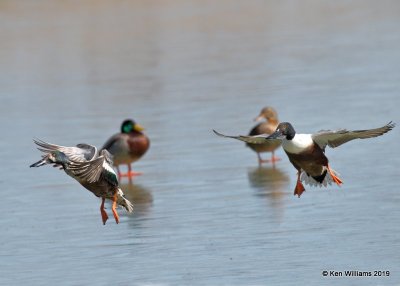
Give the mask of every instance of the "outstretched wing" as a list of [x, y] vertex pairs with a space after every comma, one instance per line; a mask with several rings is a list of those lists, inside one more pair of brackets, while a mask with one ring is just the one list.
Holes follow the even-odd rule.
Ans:
[[335, 131], [327, 130], [321, 131], [317, 133], [312, 135], [313, 140], [323, 149], [328, 145], [329, 147], [334, 148], [339, 146], [349, 141], [356, 139], [363, 139], [377, 137], [383, 135], [391, 130], [395, 127], [395, 123], [391, 122], [382, 127], [373, 129], [365, 130], [361, 130], [349, 131], [344, 129]]
[[91, 161], [87, 162], [72, 162], [68, 167], [74, 174], [77, 177], [81, 180], [89, 183], [93, 183], [99, 181], [102, 177], [114, 186], [118, 186], [118, 180], [116, 174], [114, 170], [109, 163], [110, 158], [106, 155], [102, 155], [97, 158]]
[[97, 156], [97, 148], [91, 145], [82, 143], [77, 145], [77, 147], [67, 147], [48, 143], [38, 139], [33, 139], [34, 143], [40, 147], [39, 150], [47, 154], [53, 151], [59, 151], [65, 154], [68, 158], [73, 161], [80, 162], [90, 161]]
[[214, 133], [219, 136], [227, 138], [231, 138], [246, 142], [247, 143], [258, 144], [262, 144], [266, 143], [267, 140], [273, 140], [282, 141], [278, 139], [268, 139], [269, 134], [264, 134], [253, 136], [245, 136], [241, 135], [237, 136], [231, 136], [225, 135], [220, 133], [215, 130], [213, 130]]

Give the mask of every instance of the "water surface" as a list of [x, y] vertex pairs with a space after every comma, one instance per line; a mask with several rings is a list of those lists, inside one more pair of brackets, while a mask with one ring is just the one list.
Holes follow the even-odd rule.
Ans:
[[[398, 220], [400, 216], [398, 130], [376, 139], [354, 142], [327, 151], [332, 167], [340, 173], [344, 183], [343, 187], [308, 188], [300, 200], [293, 196], [296, 173], [281, 149], [277, 153], [283, 160], [274, 166], [268, 165], [258, 168], [255, 154], [241, 143], [216, 137], [210, 129], [233, 134], [246, 134], [254, 124], [252, 120], [263, 106], [270, 105], [277, 109], [281, 120], [291, 122], [300, 133], [339, 128], [357, 129], [379, 127], [391, 120], [399, 122], [400, 58], [400, 4], [395, 1], [322, 2], [318, 1], [172, 1], [2, 1], [0, 5], [0, 64], [0, 128], [3, 138], [0, 142], [2, 207], [0, 247], [0, 284], [9, 285], [289, 285], [400, 285], [400, 241]], [[65, 146], [85, 142], [101, 146], [109, 136], [118, 131], [121, 120], [131, 117], [142, 124], [151, 139], [151, 150], [134, 168], [144, 173], [131, 184], [125, 180], [120, 183], [135, 206], [135, 213], [127, 215], [120, 209], [121, 223], [117, 226], [111, 219], [103, 227], [99, 212], [100, 201], [63, 173], [52, 168], [28, 169], [29, 165], [40, 157], [31, 140], [36, 137]], [[350, 278], [322, 277], [322, 270], [390, 270], [390, 277]]]

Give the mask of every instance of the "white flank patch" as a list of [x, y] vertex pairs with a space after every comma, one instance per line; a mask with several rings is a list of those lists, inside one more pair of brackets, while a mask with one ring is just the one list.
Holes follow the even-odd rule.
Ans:
[[113, 168], [107, 163], [105, 162], [107, 161], [104, 161], [102, 167], [103, 165], [103, 168], [112, 173], [116, 175], [116, 174]]
[[[317, 186], [322, 187], [322, 186], [326, 187], [334, 182], [329, 172], [328, 171], [322, 183], [317, 182], [313, 177], [309, 176], [308, 176], [306, 172], [302, 171], [300, 178], [301, 181], [310, 186], [317, 187]], [[331, 170], [335, 175], [339, 177], [339, 175], [336, 171], [331, 168]]]
[[311, 134], [296, 134], [294, 138], [292, 140], [288, 140], [285, 138], [282, 143], [282, 146], [284, 149], [286, 151], [293, 154], [297, 154], [307, 149], [314, 144]]

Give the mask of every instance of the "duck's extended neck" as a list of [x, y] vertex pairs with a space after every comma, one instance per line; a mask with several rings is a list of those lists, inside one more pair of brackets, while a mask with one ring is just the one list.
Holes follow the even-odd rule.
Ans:
[[277, 125], [276, 126], [280, 123], [279, 122], [278, 118], [270, 118], [266, 121], [269, 123], [273, 125]]

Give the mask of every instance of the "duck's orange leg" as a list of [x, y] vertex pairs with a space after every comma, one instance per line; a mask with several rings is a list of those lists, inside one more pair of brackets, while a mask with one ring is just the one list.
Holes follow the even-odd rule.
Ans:
[[295, 189], [294, 191], [294, 195], [298, 195], [299, 199], [301, 195], [305, 190], [305, 189], [303, 185], [300, 180], [301, 170], [298, 170], [297, 176], [297, 180]]
[[132, 165], [128, 164], [128, 172], [124, 174], [120, 174], [120, 177], [124, 177], [133, 178], [131, 177], [142, 175], [142, 173], [140, 172], [136, 172], [132, 171], [131, 166]]
[[257, 153], [259, 166], [261, 166], [263, 162], [265, 162], [261, 157], [260, 153]]
[[105, 225], [107, 220], [108, 220], [108, 216], [106, 212], [104, 207], [105, 199], [106, 198], [102, 198], [102, 202], [100, 208], [101, 215], [102, 217], [103, 225]]
[[258, 157], [258, 161], [260, 166], [263, 164], [261, 163], [271, 163], [275, 164], [274, 163], [281, 160], [280, 158], [275, 156], [274, 153], [274, 151], [272, 151], [271, 159], [262, 159], [260, 153], [257, 153]]
[[330, 168], [328, 163], [327, 168], [327, 169], [333, 181], [334, 181], [340, 188], [341, 184], [343, 184], [342, 180], [334, 174], [334, 173]]
[[274, 151], [272, 151], [271, 157], [271, 161], [272, 163], [282, 160], [280, 158], [275, 156]]
[[116, 167], [117, 171], [118, 179], [121, 179], [122, 175], [120, 171], [118, 164]]
[[117, 194], [115, 194], [113, 198], [112, 209], [113, 214], [116, 222], [118, 225], [119, 221], [119, 216], [116, 209], [117, 203]]

